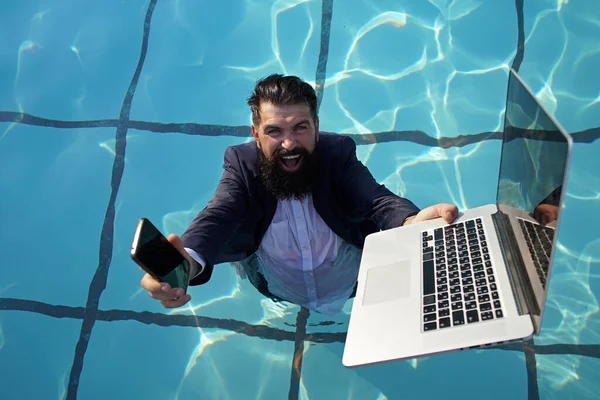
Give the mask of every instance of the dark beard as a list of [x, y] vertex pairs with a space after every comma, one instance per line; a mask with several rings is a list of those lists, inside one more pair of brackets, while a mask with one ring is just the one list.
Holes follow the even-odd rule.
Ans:
[[[269, 161], [260, 149], [259, 152], [259, 163], [260, 177], [267, 190], [279, 200], [289, 199], [293, 198], [300, 200], [304, 198], [311, 193], [313, 184], [316, 174], [318, 161], [316, 151], [311, 154], [304, 149], [297, 148], [289, 152], [285, 151], [279, 151], [275, 152]], [[285, 171], [280, 164], [283, 156], [291, 156], [300, 154], [302, 164], [296, 171], [292, 172]]]

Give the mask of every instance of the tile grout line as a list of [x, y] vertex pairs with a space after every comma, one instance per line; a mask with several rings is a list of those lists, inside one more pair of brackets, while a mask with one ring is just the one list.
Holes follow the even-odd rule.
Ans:
[[524, 57], [525, 44], [524, 33], [524, 0], [516, 0], [515, 2], [517, 17], [517, 26], [518, 30], [517, 43], [517, 48], [515, 56], [513, 60], [512, 68], [518, 72]]
[[[167, 327], [217, 328], [267, 340], [284, 341], [295, 341], [295, 332], [263, 325], [253, 325], [243, 321], [181, 314], [176, 315], [151, 312], [117, 309], [110, 310], [98, 310], [96, 320], [106, 322], [135, 321], [147, 325], [153, 325]], [[6, 311], [29, 312], [54, 318], [83, 319], [86, 308], [61, 305], [54, 305], [32, 300], [9, 298], [0, 298], [0, 311]], [[558, 344], [538, 345], [534, 344], [532, 348], [536, 355], [576, 355], [594, 358], [600, 358], [600, 344], [576, 344], [556, 343]], [[340, 331], [338, 332], [320, 332], [310, 333], [305, 336], [305, 341], [315, 343], [345, 343], [346, 332]], [[522, 342], [486, 348], [485, 350], [495, 350], [523, 352]], [[330, 326], [325, 320], [323, 326]]]
[[298, 400], [299, 398], [300, 383], [302, 379], [302, 366], [304, 351], [304, 342], [306, 339], [306, 329], [307, 321], [310, 315], [309, 310], [302, 306], [297, 315], [296, 325], [296, 329], [294, 337], [294, 352], [292, 362], [291, 371], [290, 386], [288, 396], [288, 400]]
[[[210, 137], [221, 137], [225, 136], [250, 138], [251, 134], [251, 126], [235, 126], [192, 123], [165, 123], [133, 120], [121, 121], [112, 119], [79, 121], [69, 121], [48, 119], [18, 112], [0, 111], [0, 122], [7, 122], [26, 125], [64, 129], [117, 127], [121, 124], [126, 124], [127, 129], [157, 133], [167, 133], [191, 135]], [[452, 147], [461, 147], [489, 140], [501, 140], [501, 132], [482, 132], [474, 134], [463, 134], [452, 137], [445, 137], [435, 138], [420, 130], [407, 130], [403, 131], [386, 131], [363, 134], [351, 134], [322, 131], [320, 133], [329, 134], [350, 135], [358, 145], [368, 145], [382, 143], [403, 141], [431, 147], [440, 147], [445, 149]], [[592, 143], [600, 138], [600, 126], [580, 131], [571, 133], [574, 143]]]
[[115, 217], [115, 204], [124, 170], [124, 163], [129, 115], [130, 117], [131, 105], [147, 52], [151, 20], [157, 0], [150, 0], [144, 22], [141, 52], [139, 60], [123, 102], [116, 131], [115, 154], [112, 171], [111, 182], [111, 194], [100, 237], [99, 262], [97, 269], [91, 281], [80, 334], [76, 347], [67, 390], [67, 400], [76, 399], [85, 356], [98, 312], [100, 297], [106, 286], [109, 268], [112, 260], [112, 252]]
[[528, 396], [528, 400], [539, 400], [539, 393], [536, 358], [535, 345], [532, 338], [523, 343], [523, 350], [525, 354], [526, 370], [527, 376]]

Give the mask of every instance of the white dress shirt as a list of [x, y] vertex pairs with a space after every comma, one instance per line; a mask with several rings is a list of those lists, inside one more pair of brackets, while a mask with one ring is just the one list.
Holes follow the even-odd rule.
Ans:
[[[357, 280], [361, 250], [344, 241], [328, 227], [313, 207], [312, 195], [300, 200], [279, 200], [273, 219], [262, 240], [257, 252], [259, 272], [266, 278], [269, 292], [288, 301], [331, 316], [339, 312], [352, 293]], [[193, 250], [185, 248], [188, 252], [201, 266], [205, 265], [203, 258]]]

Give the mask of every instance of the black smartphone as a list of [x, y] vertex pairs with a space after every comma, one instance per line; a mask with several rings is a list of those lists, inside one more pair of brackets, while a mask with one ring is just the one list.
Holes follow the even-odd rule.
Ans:
[[173, 288], [183, 288], [186, 293], [189, 284], [190, 266], [189, 262], [147, 218], [141, 218], [138, 223], [135, 233], [131, 249], [131, 258], [141, 267], [153, 277], [159, 281], [168, 283]]

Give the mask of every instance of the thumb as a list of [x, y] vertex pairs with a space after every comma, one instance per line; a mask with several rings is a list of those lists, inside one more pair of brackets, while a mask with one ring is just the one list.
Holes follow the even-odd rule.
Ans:
[[185, 253], [185, 251], [183, 243], [179, 236], [175, 234], [170, 234], [167, 239], [174, 247], [180, 251]]

